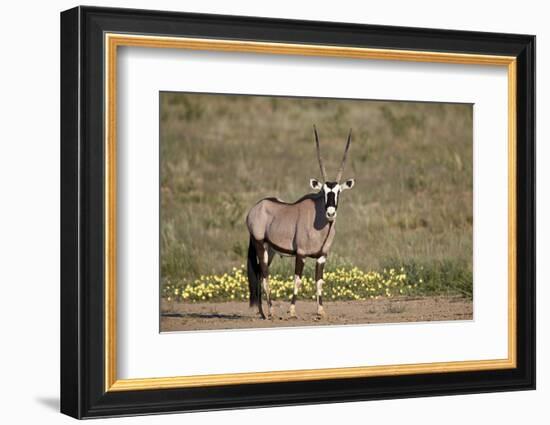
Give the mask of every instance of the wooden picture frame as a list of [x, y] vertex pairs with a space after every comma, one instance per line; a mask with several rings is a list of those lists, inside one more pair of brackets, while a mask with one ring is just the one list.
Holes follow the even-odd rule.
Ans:
[[[535, 36], [287, 20], [106, 8], [78, 7], [61, 13], [61, 259], [61, 412], [77, 418], [315, 403], [532, 389], [535, 385]], [[117, 379], [116, 364], [116, 195], [117, 50], [122, 46], [186, 49], [425, 62], [494, 65], [508, 68], [509, 192], [509, 251], [508, 355], [506, 359], [384, 366], [358, 367], [137, 379]]]

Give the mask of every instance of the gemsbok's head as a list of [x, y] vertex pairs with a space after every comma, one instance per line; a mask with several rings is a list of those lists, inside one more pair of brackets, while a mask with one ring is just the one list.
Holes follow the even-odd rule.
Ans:
[[315, 126], [313, 126], [314, 132], [318, 159], [322, 178], [322, 182], [314, 178], [310, 179], [310, 185], [313, 190], [323, 191], [324, 195], [324, 200], [325, 212], [327, 220], [331, 222], [335, 220], [340, 198], [340, 194], [345, 190], [353, 188], [355, 184], [355, 179], [349, 179], [340, 184], [351, 140], [351, 130], [350, 130], [347, 141], [341, 164], [336, 177], [335, 181], [327, 181], [326, 172], [322, 159], [320, 149], [318, 134]]

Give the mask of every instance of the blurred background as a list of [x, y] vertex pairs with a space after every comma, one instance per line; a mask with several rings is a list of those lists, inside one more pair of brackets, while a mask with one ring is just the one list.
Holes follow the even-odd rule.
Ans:
[[[353, 128], [353, 138], [343, 179], [355, 177], [356, 186], [342, 195], [336, 227], [337, 232], [326, 269], [357, 267], [365, 271], [404, 266], [409, 276], [422, 273], [425, 291], [431, 293], [457, 293], [472, 297], [472, 194], [473, 184], [472, 105], [433, 103], [179, 93], [162, 92], [160, 96], [161, 175], [161, 279], [163, 283], [192, 281], [204, 275], [223, 274], [245, 263], [249, 238], [245, 224], [246, 213], [261, 198], [273, 196], [292, 202], [310, 191], [309, 178], [320, 178], [312, 128], [316, 123], [328, 177], [333, 179], [341, 159], [349, 129]], [[271, 272], [293, 276], [293, 260], [276, 258]]]

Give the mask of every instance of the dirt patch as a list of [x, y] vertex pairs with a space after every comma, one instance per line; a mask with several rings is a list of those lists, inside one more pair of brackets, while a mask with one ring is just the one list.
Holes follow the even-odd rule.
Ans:
[[473, 300], [459, 297], [438, 297], [397, 298], [362, 301], [337, 301], [325, 303], [326, 317], [319, 319], [316, 314], [316, 303], [311, 301], [299, 301], [296, 307], [298, 318], [290, 318], [288, 314], [289, 302], [274, 301], [274, 317], [269, 320], [261, 320], [256, 309], [249, 308], [248, 303], [242, 302], [198, 303], [172, 302], [161, 300], [161, 332], [178, 331], [228, 329], [261, 328], [330, 325], [431, 321], [472, 320]]

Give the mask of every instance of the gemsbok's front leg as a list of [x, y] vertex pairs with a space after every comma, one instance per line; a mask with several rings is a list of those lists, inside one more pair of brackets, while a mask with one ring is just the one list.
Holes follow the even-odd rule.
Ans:
[[323, 307], [322, 298], [322, 288], [324, 283], [323, 277], [324, 265], [326, 261], [326, 257], [322, 256], [317, 259], [316, 264], [315, 276], [316, 286], [317, 310], [317, 315], [320, 317], [324, 317], [326, 314]]
[[294, 288], [289, 311], [290, 318], [297, 318], [295, 307], [297, 295], [301, 286], [301, 281], [304, 265], [304, 257], [296, 256], [295, 270], [294, 283]]

